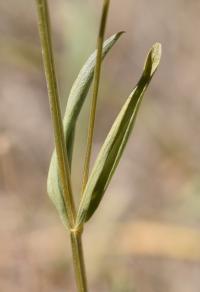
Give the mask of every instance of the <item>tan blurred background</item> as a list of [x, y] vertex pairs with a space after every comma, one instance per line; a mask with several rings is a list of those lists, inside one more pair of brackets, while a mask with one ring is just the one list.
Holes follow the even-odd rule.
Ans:
[[[134, 131], [119, 167], [100, 207], [85, 229], [84, 246], [90, 292], [199, 292], [200, 280], [200, 159], [199, 151], [200, 139], [199, 129], [200, 117], [200, 39], [199, 34], [200, 20], [199, 16], [200, 4], [199, 0], [172, 0], [166, 1], [151, 0], [112, 0], [107, 32], [107, 36], [120, 30], [127, 32], [104, 62], [95, 133], [94, 158], [116, 115], [139, 77], [147, 51], [155, 41], [160, 41], [163, 46], [162, 63], [145, 97]], [[47, 93], [42, 65], [36, 20], [36, 12], [35, 1], [20, 1], [9, 0], [0, 2], [0, 260], [0, 292], [47, 292], [75, 291], [74, 279], [71, 261], [71, 253], [67, 234], [60, 222], [59, 218], [46, 193], [46, 179], [53, 143]], [[81, 66], [95, 47], [97, 29], [102, 1], [60, 0], [50, 0], [57, 72], [63, 107], [63, 112], [71, 85]], [[81, 113], [77, 135], [73, 174], [74, 190], [77, 195], [80, 187], [82, 160], [84, 152], [88, 112], [88, 102]]]

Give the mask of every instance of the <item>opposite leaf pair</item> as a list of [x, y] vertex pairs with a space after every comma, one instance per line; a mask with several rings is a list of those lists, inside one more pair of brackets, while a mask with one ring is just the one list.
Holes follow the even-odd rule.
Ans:
[[[159, 64], [161, 55], [161, 45], [157, 42], [152, 48], [148, 55], [141, 78], [123, 106], [114, 123], [98, 155], [82, 197], [78, 210], [76, 218], [76, 224], [75, 228], [78, 228], [91, 218], [98, 206], [106, 190], [119, 161], [129, 137], [135, 121], [136, 116], [144, 94]], [[94, 52], [85, 64], [79, 74], [74, 84], [70, 93], [63, 122], [66, 147], [70, 166], [71, 166], [75, 129], [77, 120], [78, 117], [89, 90], [94, 75], [94, 71], [96, 60], [96, 52]], [[48, 178], [48, 193], [56, 207], [64, 225], [69, 228], [69, 223], [67, 219], [66, 209], [59, 177], [56, 154], [55, 149], [51, 160]], [[122, 34], [123, 33], [121, 32], [109, 38], [104, 44], [102, 57], [103, 59]]]

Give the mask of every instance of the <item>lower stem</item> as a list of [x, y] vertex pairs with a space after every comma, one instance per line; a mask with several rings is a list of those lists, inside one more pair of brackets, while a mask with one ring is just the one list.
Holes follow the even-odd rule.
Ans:
[[76, 280], [77, 290], [79, 292], [86, 292], [88, 291], [87, 286], [87, 282], [85, 268], [83, 251], [82, 244], [82, 236], [80, 232], [71, 232], [70, 235], [72, 251], [73, 258], [73, 262]]

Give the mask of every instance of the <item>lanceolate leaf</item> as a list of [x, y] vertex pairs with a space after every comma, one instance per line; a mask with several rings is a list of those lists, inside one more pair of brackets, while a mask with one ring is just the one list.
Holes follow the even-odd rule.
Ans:
[[[67, 104], [66, 110], [63, 123], [64, 125], [64, 132], [67, 145], [68, 154], [69, 156], [69, 161], [71, 161], [71, 155], [69, 155], [73, 151], [69, 148], [73, 148], [73, 142], [69, 138], [71, 134], [73, 140], [73, 133], [75, 130], [75, 126], [77, 119], [90, 87], [94, 74], [94, 70], [96, 62], [96, 50], [90, 57], [81, 70], [77, 78], [72, 87]], [[124, 32], [120, 32], [107, 39], [104, 43], [103, 50], [103, 54], [102, 58], [104, 58], [123, 33]]]
[[149, 53], [145, 64], [143, 73], [137, 85], [122, 108], [113, 125], [101, 149], [94, 166], [89, 179], [78, 211], [76, 225], [79, 226], [88, 220], [89, 220], [97, 208], [103, 196], [115, 170], [133, 127], [136, 116], [145, 91], [147, 88], [159, 64], [161, 55], [161, 45], [156, 42]]
[[[74, 83], [69, 96], [65, 113], [63, 123], [64, 132], [64, 136], [66, 144], [66, 148], [68, 156], [70, 167], [72, 158], [74, 136], [77, 119], [87, 95], [93, 78], [95, 65], [96, 61], [96, 51], [90, 57], [82, 68], [75, 82]], [[54, 150], [51, 161], [48, 176], [47, 187], [49, 196], [52, 200], [57, 209], [64, 224], [66, 226], [68, 225], [66, 213], [66, 209], [63, 197], [62, 190], [59, 180], [59, 175], [57, 165], [57, 159], [55, 150]], [[107, 39], [104, 43], [102, 58], [104, 58], [109, 51], [117, 41], [123, 32], [120, 32]]]

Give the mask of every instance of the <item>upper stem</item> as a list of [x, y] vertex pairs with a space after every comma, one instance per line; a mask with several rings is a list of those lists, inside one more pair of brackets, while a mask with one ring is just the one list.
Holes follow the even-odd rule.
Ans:
[[100, 78], [102, 59], [102, 54], [103, 44], [107, 19], [108, 12], [109, 8], [110, 0], [104, 0], [102, 12], [100, 25], [97, 42], [97, 53], [95, 70], [94, 77], [94, 85], [92, 101], [90, 113], [89, 125], [88, 130], [88, 134], [85, 159], [82, 186], [82, 193], [83, 193], [88, 180], [90, 163], [91, 157], [92, 148], [92, 144], [94, 132], [94, 128], [96, 112], [97, 100], [99, 88]]
[[72, 191], [71, 182], [68, 159], [65, 145], [62, 120], [59, 99], [58, 90], [55, 69], [52, 46], [50, 25], [49, 14], [48, 9], [47, 0], [37, 0], [38, 20], [39, 30], [42, 49], [43, 60], [44, 64], [47, 85], [49, 98], [50, 107], [53, 125], [54, 131], [55, 144], [57, 156], [59, 173], [60, 173], [62, 187], [64, 196], [64, 200], [68, 218], [69, 226], [71, 228], [73, 228], [75, 220], [75, 208]]
[[37, 0], [38, 16], [39, 29], [42, 48], [43, 57], [44, 65], [49, 97], [50, 106], [54, 130], [55, 142], [57, 156], [58, 160], [58, 164], [64, 196], [65, 205], [66, 207], [69, 224], [72, 250], [73, 254], [73, 259], [75, 270], [77, 287], [79, 292], [87, 292], [87, 286], [83, 254], [81, 238], [81, 231], [73, 229], [75, 221], [75, 209], [71, 185], [71, 179], [70, 175], [68, 159], [65, 146], [63, 129], [63, 125], [61, 115], [57, 85], [53, 55], [50, 27], [49, 16], [48, 11], [47, 0]]

